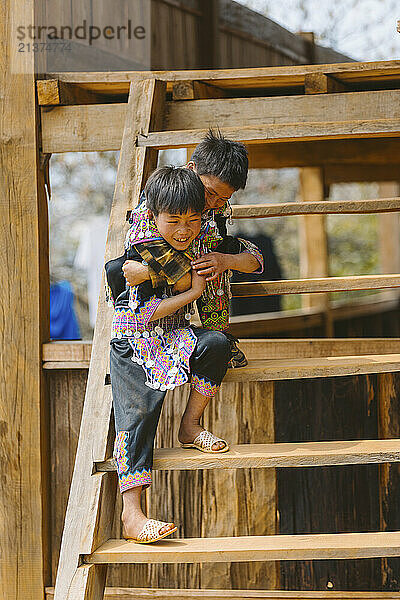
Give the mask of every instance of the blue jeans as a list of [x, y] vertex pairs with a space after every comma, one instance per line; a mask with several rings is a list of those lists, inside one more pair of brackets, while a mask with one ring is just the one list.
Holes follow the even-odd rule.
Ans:
[[[126, 338], [113, 338], [110, 342], [110, 371], [116, 436], [114, 446], [113, 457], [116, 461], [120, 492], [136, 486], [143, 486], [143, 490], [151, 484], [152, 474], [154, 439], [166, 391], [154, 390], [145, 385], [146, 378], [142, 367], [131, 360], [132, 350]], [[192, 386], [201, 393], [210, 397], [214, 396], [227, 370], [231, 355], [230, 343], [227, 337], [221, 332], [192, 327], [197, 339], [196, 347], [190, 359]]]

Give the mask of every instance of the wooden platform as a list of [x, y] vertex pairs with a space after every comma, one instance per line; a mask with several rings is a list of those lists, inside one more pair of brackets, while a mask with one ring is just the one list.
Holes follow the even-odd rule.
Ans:
[[400, 557], [400, 531], [391, 532], [351, 533], [296, 535], [250, 536], [208, 538], [174, 539], [162, 540], [156, 544], [143, 544], [117, 539], [110, 539], [89, 555], [82, 555], [83, 562], [90, 564], [125, 563], [179, 563], [265, 561], [276, 560], [309, 560], [348, 559], [382, 557]]

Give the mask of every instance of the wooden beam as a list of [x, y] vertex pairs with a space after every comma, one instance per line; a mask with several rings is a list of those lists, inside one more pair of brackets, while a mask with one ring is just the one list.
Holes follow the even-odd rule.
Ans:
[[[378, 218], [379, 220], [379, 251], [381, 272], [386, 273], [400, 271], [400, 222], [398, 213], [390, 216], [381, 214]], [[397, 195], [400, 191], [400, 187], [398, 182], [392, 182], [379, 183], [379, 194], [381, 198], [386, 198], [393, 193]], [[398, 289], [392, 291], [394, 298], [399, 298]], [[400, 170], [398, 176], [400, 180]]]
[[[306, 215], [300, 218], [299, 226], [300, 244], [300, 274], [303, 279], [329, 276], [328, 252], [325, 215], [321, 214], [317, 215]], [[324, 182], [322, 169], [315, 168], [304, 168], [300, 170], [300, 199], [320, 202], [324, 202]], [[327, 337], [333, 337], [333, 323], [330, 311], [329, 294], [308, 295], [302, 294], [302, 306], [319, 308], [324, 311], [325, 323], [325, 329]]]
[[[169, 448], [155, 448], [153, 470], [187, 470], [220, 469], [301, 467], [329, 466], [355, 464], [368, 464], [400, 462], [400, 439], [386, 439], [384, 440], [368, 440], [290, 443], [251, 444], [231, 445], [229, 451], [216, 457], [200, 453], [195, 449]], [[111, 458], [106, 461], [95, 463], [95, 472], [116, 471], [115, 459]]]
[[[296, 124], [289, 123], [287, 124], [246, 127], [231, 127], [221, 128], [221, 133], [227, 137], [250, 144], [267, 144], [281, 141], [296, 142], [300, 141], [334, 139], [355, 139], [377, 137], [400, 137], [400, 118], [396, 119], [381, 119], [364, 121], [360, 120], [331, 122], [315, 122]], [[152, 133], [147, 136], [138, 136], [138, 147], [151, 147], [159, 150], [171, 148], [182, 148], [198, 144], [205, 136], [209, 129], [199, 129], [195, 130], [159, 132]]]
[[245, 98], [201, 99], [167, 103], [166, 117], [164, 126], [165, 130], [185, 130], [204, 129], [215, 123], [221, 128], [250, 127], [293, 123], [297, 124], [319, 122], [361, 121], [400, 118], [400, 90], [385, 90], [381, 91], [354, 92], [330, 94], [309, 94], [298, 96], [278, 96]]
[[283, 280], [249, 283], [238, 283], [232, 284], [232, 291], [234, 296], [238, 297], [257, 296], [281, 294], [315, 293], [322, 292], [345, 291], [367, 289], [378, 289], [400, 287], [400, 275], [393, 274], [389, 275], [369, 275], [319, 278], [290, 280]]
[[196, 80], [232, 89], [268, 89], [294, 87], [304, 88], [304, 76], [309, 73], [323, 73], [334, 77], [349, 84], [363, 84], [367, 90], [369, 84], [396, 82], [400, 81], [400, 60], [390, 60], [388, 61], [362, 62], [348, 62], [313, 65], [295, 65], [275, 67], [266, 67], [235, 69], [207, 70], [153, 71], [127, 71], [95, 72], [74, 72], [48, 73], [49, 79], [58, 79], [67, 83], [77, 83], [89, 89], [99, 92], [122, 94], [128, 94], [130, 82], [146, 78], [162, 80], [167, 82], [167, 90], [171, 89], [168, 84], [179, 81]]
[[[331, 356], [373, 354], [400, 353], [400, 338], [313, 338], [309, 339], [240, 339], [240, 347], [249, 359], [305, 358], [314, 358]], [[61, 342], [52, 341], [43, 345], [43, 361], [70, 363], [81, 362], [83, 353], [86, 357], [89, 362], [93, 343], [89, 341], [82, 342], [70, 341]]]
[[[280, 203], [275, 204], [237, 205], [232, 205], [233, 212], [232, 216], [234, 219], [257, 218], [262, 218], [282, 216], [305, 215], [346, 214], [390, 213], [400, 211], [400, 196], [390, 198], [353, 201], [312, 201]], [[306, 196], [307, 190], [304, 189], [305, 198], [312, 198], [312, 193]], [[398, 267], [386, 272], [400, 271], [400, 263]], [[302, 169], [302, 175], [304, 180], [304, 173], [305, 169]]]
[[[385, 137], [393, 134], [394, 122], [386, 119], [382, 122], [374, 119], [380, 115], [393, 114], [393, 109], [386, 99], [383, 107], [378, 112], [370, 98], [367, 121], [334, 122], [338, 118], [347, 118], [361, 115], [359, 100], [354, 104], [353, 94], [343, 94], [345, 98], [352, 97], [351, 103], [326, 102], [325, 96], [304, 97], [308, 104], [304, 108], [304, 113], [298, 109], [293, 97], [285, 97], [283, 101], [287, 104], [288, 112], [283, 111], [281, 103], [275, 103], [276, 97], [264, 99], [255, 98], [250, 112], [241, 105], [235, 105], [235, 112], [230, 120], [222, 104], [217, 104], [221, 117], [219, 124], [212, 105], [209, 112], [202, 109], [194, 113], [190, 107], [198, 102], [232, 102], [232, 100], [199, 100], [176, 102], [169, 105], [170, 117], [166, 126], [182, 130], [189, 126], [192, 138], [194, 123], [205, 128], [194, 139], [177, 143], [184, 147], [196, 145], [210, 125], [217, 123], [222, 127], [227, 124], [231, 137], [241, 135], [241, 139], [251, 141], [259, 146], [258, 156], [255, 148], [249, 148], [251, 167], [298, 166], [311, 160], [320, 165], [326, 162], [372, 162], [377, 164], [396, 163], [396, 140], [387, 140], [391, 147], [386, 150], [383, 143], [376, 147], [365, 144], [369, 155], [365, 156], [364, 146], [350, 142], [349, 130], [354, 127], [354, 138], [358, 129], [360, 137], [368, 132]], [[126, 104], [104, 104], [95, 105], [55, 107], [50, 111], [42, 109], [42, 125], [43, 153], [76, 151], [96, 151], [119, 150], [121, 145], [123, 124], [126, 112]], [[284, 151], [288, 156], [283, 162], [278, 147], [269, 151], [261, 146], [267, 141], [284, 142], [286, 137], [301, 143], [301, 137], [312, 139], [318, 137], [318, 129], [321, 138], [346, 137], [349, 148], [343, 147], [336, 142], [335, 149], [326, 148], [322, 143], [310, 158], [301, 158], [302, 154], [307, 155], [308, 146], [299, 148], [295, 159], [290, 157], [294, 150], [285, 146]], [[295, 111], [299, 126], [282, 122], [290, 114], [289, 109]], [[248, 123], [254, 126], [243, 132], [239, 126], [244, 123], [243, 112]], [[164, 133], [163, 148], [168, 146], [168, 135]], [[332, 115], [332, 122], [325, 122], [326, 114]], [[265, 116], [265, 123], [260, 122], [260, 110]], [[330, 100], [340, 95], [327, 96]], [[278, 158], [274, 158], [273, 153], [278, 151]], [[318, 106], [322, 98], [324, 106]], [[315, 123], [306, 123], [307, 118]], [[239, 128], [231, 127], [236, 122]], [[310, 99], [317, 102], [310, 105]], [[165, 129], [165, 124], [161, 124], [161, 129]]]
[[1, 566], [0, 571], [0, 596], [16, 600], [31, 600], [43, 598], [44, 586], [51, 583], [50, 481], [49, 404], [46, 381], [41, 366], [41, 347], [49, 338], [49, 311], [48, 210], [45, 186], [45, 167], [40, 163], [39, 144], [39, 113], [35, 98], [35, 73], [42, 72], [38, 57], [32, 52], [19, 52], [15, 36], [15, 24], [36, 23], [43, 8], [43, 2], [6, 0], [0, 3], [0, 36], [3, 41], [0, 47], [0, 86], [1, 92], [0, 115], [0, 136], [2, 148], [0, 155], [1, 200], [0, 204], [1, 242], [2, 246], [0, 308], [2, 319], [0, 334], [3, 351], [0, 356], [2, 379], [0, 406], [0, 442], [2, 481], [0, 487], [1, 524], [0, 543]]
[[304, 82], [305, 94], [319, 94], [334, 93], [346, 91], [346, 87], [344, 83], [327, 74], [319, 72], [320, 73], [307, 73], [304, 78]]
[[158, 545], [134, 544], [128, 541], [111, 538], [90, 555], [83, 555], [83, 563], [94, 564], [127, 563], [176, 563], [264, 561], [275, 560], [305, 560], [348, 559], [382, 557], [400, 557], [400, 531], [389, 532], [351, 533], [292, 535], [250, 536], [203, 538], [169, 539]]

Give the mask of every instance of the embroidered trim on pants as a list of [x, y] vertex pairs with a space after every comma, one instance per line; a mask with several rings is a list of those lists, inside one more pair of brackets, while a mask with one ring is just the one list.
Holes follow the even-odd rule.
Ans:
[[216, 393], [220, 386], [214, 385], [209, 379], [199, 377], [197, 374], [193, 374], [191, 381], [191, 387], [200, 393], [208, 397], [213, 397]]
[[147, 487], [152, 483], [151, 469], [142, 468], [132, 471], [129, 466], [127, 451], [127, 441], [129, 437], [129, 431], [119, 431], [116, 436], [114, 446], [113, 458], [114, 458], [116, 464], [119, 481], [119, 486], [121, 492], [136, 486], [143, 485]]

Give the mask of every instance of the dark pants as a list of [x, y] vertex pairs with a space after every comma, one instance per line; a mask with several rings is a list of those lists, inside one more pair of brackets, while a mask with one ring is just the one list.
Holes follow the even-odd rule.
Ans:
[[[160, 414], [166, 391], [154, 390], [145, 385], [146, 378], [142, 367], [131, 360], [132, 350], [127, 339], [113, 338], [110, 343], [110, 372], [116, 435], [113, 456], [116, 463], [121, 493], [129, 488], [141, 485], [144, 489], [151, 484], [154, 440]], [[231, 356], [230, 343], [226, 336], [221, 332], [192, 327], [198, 341], [190, 360], [192, 386], [201, 393], [210, 397], [214, 396], [227, 370]]]

